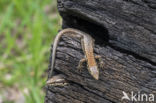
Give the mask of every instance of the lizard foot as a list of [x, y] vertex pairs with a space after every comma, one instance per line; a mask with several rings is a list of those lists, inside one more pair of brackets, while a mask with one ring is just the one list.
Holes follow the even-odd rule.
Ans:
[[83, 65], [86, 61], [86, 59], [84, 58], [80, 60], [79, 63], [78, 67], [77, 67], [79, 71], [80, 73], [84, 67]]
[[103, 69], [104, 67], [104, 63], [101, 56], [100, 55], [96, 55], [98, 56], [94, 56], [96, 57], [94, 58], [98, 60], [98, 63], [99, 67]]

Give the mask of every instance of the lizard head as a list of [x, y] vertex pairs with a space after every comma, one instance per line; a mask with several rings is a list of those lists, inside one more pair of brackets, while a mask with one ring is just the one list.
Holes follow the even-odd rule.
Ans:
[[90, 72], [93, 77], [97, 80], [99, 79], [99, 71], [97, 66], [94, 66], [90, 67]]

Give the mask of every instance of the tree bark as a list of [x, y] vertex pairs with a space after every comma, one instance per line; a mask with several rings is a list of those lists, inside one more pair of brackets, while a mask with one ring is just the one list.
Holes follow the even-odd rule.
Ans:
[[[91, 0], [58, 0], [58, 9], [63, 19], [63, 28], [69, 27], [78, 29], [88, 33], [95, 39], [95, 45], [94, 51], [95, 55], [101, 55], [104, 62], [104, 68], [100, 68], [100, 79], [95, 81], [89, 73], [86, 66], [84, 68], [81, 73], [76, 69], [78, 65], [80, 59], [84, 58], [84, 56], [79, 39], [72, 38], [63, 36], [59, 44], [57, 51], [55, 66], [54, 70], [56, 74], [61, 74], [66, 75], [69, 85], [64, 87], [56, 87], [46, 86], [46, 92], [45, 103], [119, 103], [123, 102], [127, 103], [131, 103], [133, 101], [121, 100], [124, 91], [130, 96], [132, 91], [136, 93], [156, 94], [156, 0]], [[142, 103], [148, 103], [143, 101]], [[50, 62], [51, 64], [51, 57]]]

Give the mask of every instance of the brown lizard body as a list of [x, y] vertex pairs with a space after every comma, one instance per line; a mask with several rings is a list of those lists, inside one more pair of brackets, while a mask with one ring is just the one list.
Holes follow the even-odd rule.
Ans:
[[80, 60], [79, 68], [83, 67], [82, 66], [82, 63], [85, 61], [87, 61], [89, 73], [97, 80], [98, 80], [99, 76], [99, 71], [95, 58], [98, 58], [99, 60], [100, 56], [96, 56], [96, 57], [94, 56], [93, 49], [94, 41], [90, 35], [81, 31], [77, 30], [78, 29], [66, 28], [68, 29], [64, 29], [58, 33], [55, 39], [53, 44], [52, 59], [50, 74], [50, 78], [52, 76], [53, 68], [54, 70], [55, 59], [57, 46], [60, 39], [62, 35], [67, 35], [73, 37], [81, 38], [81, 43], [83, 51], [85, 54], [85, 59]]

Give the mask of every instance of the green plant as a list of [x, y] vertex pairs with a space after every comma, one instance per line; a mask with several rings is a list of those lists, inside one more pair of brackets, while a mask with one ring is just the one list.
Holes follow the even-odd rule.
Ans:
[[[44, 95], [43, 88], [45, 84], [46, 78], [48, 76], [43, 76], [45, 73], [46, 75], [45, 71], [48, 67], [49, 61], [50, 46], [54, 37], [57, 33], [57, 32], [60, 27], [60, 20], [61, 20], [58, 14], [57, 15], [56, 5], [56, 1], [52, 0], [25, 0], [27, 1], [21, 0], [0, 0], [0, 44], [1, 42], [0, 49], [0, 85], [11, 88], [15, 86], [25, 95], [25, 103], [43, 103], [44, 99]], [[28, 91], [27, 93], [23, 92], [25, 89]]]

